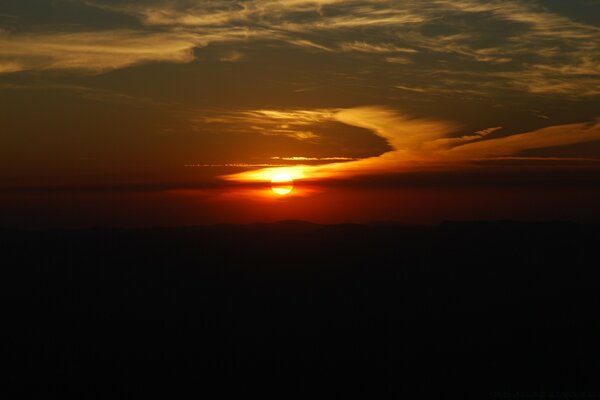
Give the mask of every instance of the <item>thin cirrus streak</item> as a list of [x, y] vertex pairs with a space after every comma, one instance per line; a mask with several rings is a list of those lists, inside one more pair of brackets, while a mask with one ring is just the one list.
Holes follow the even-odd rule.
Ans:
[[254, 164], [248, 163], [225, 163], [223, 164], [185, 164], [184, 167], [242, 167], [246, 168], [248, 167], [252, 168], [265, 167], [281, 167], [286, 166], [286, 164], [264, 163], [258, 163]]
[[281, 167], [268, 167], [225, 176], [223, 178], [230, 181], [249, 182], [268, 181], [275, 174], [285, 172], [295, 180], [310, 179], [341, 179], [361, 175], [373, 175], [406, 172], [424, 168], [433, 169], [467, 164], [469, 161], [494, 160], [504, 157], [518, 158], [519, 153], [526, 150], [568, 145], [600, 140], [600, 121], [552, 126], [533, 131], [492, 139], [485, 138], [491, 133], [502, 128], [490, 128], [477, 132], [472, 135], [452, 139], [446, 136], [460, 129], [458, 124], [446, 121], [410, 118], [384, 107], [369, 106], [342, 110], [334, 114], [334, 119], [345, 124], [368, 129], [378, 136], [386, 140], [393, 150], [378, 156], [358, 160], [318, 165], [297, 165]]
[[353, 161], [357, 158], [343, 157], [311, 157], [295, 156], [290, 157], [270, 157], [274, 160], [291, 161]]
[[216, 116], [215, 115], [194, 118], [194, 121], [201, 123], [205, 126], [210, 125], [215, 127], [215, 129], [221, 129], [225, 128], [230, 131], [248, 132], [249, 131], [265, 136], [275, 136], [288, 137], [296, 140], [310, 142], [318, 141], [319, 136], [309, 129], [313, 125], [334, 120], [333, 116], [339, 110], [335, 109], [317, 109], [307, 110], [301, 109], [283, 110], [272, 110], [261, 109], [257, 110], [251, 110], [231, 112], [226, 112]]
[[[117, 29], [99, 32], [56, 33], [38, 34], [4, 34], [0, 30], [0, 73], [34, 70], [63, 69], [98, 72], [104, 72], [129, 66], [154, 61], [163, 61], [177, 63], [187, 63], [194, 59], [193, 48], [205, 46], [205, 42], [199, 35], [176, 32], [167, 34], [140, 32], [133, 30]], [[8, 58], [15, 61], [3, 62], [1, 58]]]

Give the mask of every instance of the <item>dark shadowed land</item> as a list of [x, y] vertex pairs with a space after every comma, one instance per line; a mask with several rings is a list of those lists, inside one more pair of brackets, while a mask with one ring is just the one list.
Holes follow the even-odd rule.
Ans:
[[164, 399], [206, 395], [216, 388], [223, 397], [229, 393], [308, 397], [354, 393], [366, 399], [407, 392], [415, 398], [450, 398], [474, 394], [479, 398], [515, 398], [515, 393], [577, 393], [583, 397], [598, 389], [600, 366], [600, 273], [597, 261], [600, 226], [565, 223], [529, 223], [499, 222], [445, 223], [438, 227], [411, 227], [382, 223], [367, 225], [315, 225], [298, 222], [270, 224], [234, 225], [172, 229], [0, 231], [3, 338], [4, 390], [42, 398], [71, 394], [79, 398], [134, 398], [146, 394], [163, 394]]

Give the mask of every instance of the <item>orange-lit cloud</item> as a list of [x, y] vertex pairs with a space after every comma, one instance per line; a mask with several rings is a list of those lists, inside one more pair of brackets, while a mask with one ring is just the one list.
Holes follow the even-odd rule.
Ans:
[[12, 61], [8, 61], [2, 62], [0, 60], [0, 74], [5, 73], [15, 72], [22, 71], [24, 68], [20, 63]]
[[316, 109], [308, 110], [299, 109], [295, 110], [251, 110], [222, 114], [222, 115], [197, 118], [197, 121], [206, 124], [212, 124], [227, 125], [231, 128], [243, 130], [245, 132], [254, 132], [266, 136], [284, 136], [302, 141], [306, 141], [310, 142], [318, 140], [319, 136], [311, 130], [311, 126], [321, 123], [333, 120], [337, 110], [333, 109]]
[[427, 144], [427, 147], [433, 150], [437, 150], [451, 147], [455, 145], [459, 145], [466, 142], [469, 142], [480, 139], [492, 133], [502, 129], [502, 127], [491, 127], [493, 128], [488, 128], [472, 133], [474, 134], [453, 138], [446, 138], [437, 140]]
[[446, 121], [410, 118], [386, 108], [371, 106], [340, 110], [332, 116], [335, 120], [349, 125], [368, 129], [388, 142], [393, 150], [379, 156], [358, 160], [320, 165], [301, 165], [263, 168], [226, 176], [225, 179], [236, 181], [267, 181], [275, 174], [284, 172], [296, 180], [307, 179], [343, 179], [351, 176], [385, 174], [412, 171], [423, 168], [434, 169], [444, 169], [453, 164], [464, 164], [470, 161], [508, 156], [517, 157], [521, 151], [600, 140], [600, 122], [571, 124], [555, 126], [499, 138], [486, 139], [488, 135], [502, 128], [488, 128], [463, 137], [449, 138], [448, 135], [458, 130], [458, 124]]
[[351, 161], [355, 160], [355, 158], [343, 157], [312, 157], [296, 156], [292, 156], [290, 157], [272, 157], [270, 158], [274, 160], [291, 161]]
[[[89, 0], [79, 2], [84, 6], [125, 15], [138, 20], [135, 28], [85, 32], [53, 29], [44, 34], [19, 29], [16, 33], [0, 32], [0, 74], [28, 70], [51, 69], [89, 70], [100, 72], [142, 63], [160, 61], [183, 63], [196, 59], [192, 50], [211, 44], [244, 41], [274, 41], [310, 51], [344, 53], [351, 58], [355, 52], [385, 64], [411, 65], [415, 55], [431, 54], [444, 63], [427, 64], [427, 70], [433, 74], [443, 73], [449, 66], [456, 75], [453, 84], [447, 81], [435, 87], [439, 93], [471, 95], [466, 85], [477, 86], [473, 79], [476, 75], [487, 78], [494, 77], [491, 88], [524, 91], [535, 94], [579, 96], [595, 96], [600, 94], [600, 28], [592, 23], [588, 23], [551, 11], [540, 2], [520, 0], [439, 0], [429, 1], [363, 0], [326, 0], [166, 1], [118, 1]], [[435, 88], [404, 78], [388, 85], [402, 90], [418, 92], [422, 89], [430, 92]], [[437, 21], [451, 33], [424, 34], [423, 29], [431, 26], [433, 20]], [[242, 53], [234, 52], [220, 56], [222, 61], [240, 61]], [[495, 30], [480, 29], [489, 24], [499, 24]], [[479, 23], [464, 24], [465, 18]], [[490, 70], [489, 65], [503, 67]], [[424, 65], [417, 63], [420, 72]]]
[[[0, 73], [40, 69], [69, 69], [102, 72], [151, 61], [164, 61], [178, 63], [185, 63], [194, 59], [192, 50], [196, 47], [204, 45], [202, 39], [195, 35], [184, 33], [145, 33], [128, 30], [113, 30], [109, 31], [66, 33], [24, 34], [16, 35], [0, 34]], [[2, 61], [3, 58], [14, 61]]]
[[352, 51], [370, 53], [417, 53], [418, 51], [414, 49], [402, 47], [399, 47], [389, 43], [370, 43], [358, 41], [348, 42], [340, 44], [343, 51]]
[[500, 138], [477, 141], [477, 142], [460, 145], [450, 149], [445, 153], [451, 157], [461, 159], [489, 158], [496, 157], [517, 155], [521, 152], [526, 150], [568, 145], [593, 141], [600, 140], [600, 121], [596, 121], [592, 123], [581, 123], [552, 126], [530, 132], [522, 133]]
[[[458, 125], [454, 123], [441, 121], [411, 118], [396, 113], [386, 108], [373, 106], [348, 109], [339, 111], [331, 116], [337, 121], [349, 125], [371, 130], [375, 134], [385, 139], [394, 150], [377, 157], [372, 157], [360, 160], [313, 166], [295, 166], [283, 167], [281, 171], [284, 171], [294, 179], [314, 179], [383, 173], [394, 171], [410, 170], [420, 163], [430, 161], [430, 157], [423, 144], [441, 138], [457, 129]], [[264, 181], [280, 170], [277, 168], [266, 168], [229, 176], [225, 179], [247, 181]]]
[[240, 61], [244, 58], [244, 54], [240, 52], [233, 50], [223, 54], [219, 57], [219, 61], [224, 62], [236, 62]]

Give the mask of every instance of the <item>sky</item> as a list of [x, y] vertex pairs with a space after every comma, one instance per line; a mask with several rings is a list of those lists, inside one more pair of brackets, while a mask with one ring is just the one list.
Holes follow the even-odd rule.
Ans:
[[[599, 0], [312, 0], [3, 0], [0, 4], [0, 227], [171, 226], [222, 223], [242, 223], [297, 219], [327, 223], [344, 222], [395, 221], [413, 224], [435, 224], [444, 220], [497, 219], [600, 221], [600, 6]], [[293, 179], [293, 191], [282, 195], [271, 190], [272, 177], [283, 174]]]

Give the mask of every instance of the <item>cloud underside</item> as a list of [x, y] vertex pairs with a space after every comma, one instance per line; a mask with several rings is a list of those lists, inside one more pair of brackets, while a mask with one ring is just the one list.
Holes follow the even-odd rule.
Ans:
[[[395, 0], [221, 0], [201, 1], [181, 0], [136, 2], [132, 1], [73, 0], [56, 5], [62, 8], [74, 3], [104, 12], [116, 13], [137, 19], [138, 24], [127, 29], [107, 29], [100, 31], [70, 31], [56, 32], [54, 27], [45, 33], [0, 31], [0, 74], [31, 70], [57, 69], [102, 72], [148, 62], [165, 62], [184, 63], [194, 60], [194, 50], [212, 43], [247, 43], [264, 40], [275, 41], [308, 51], [338, 53], [347, 57], [367, 57], [391, 68], [415, 65], [432, 73], [452, 72], [454, 76], [445, 80], [467, 84], [492, 79], [499, 87], [539, 94], [558, 94], [574, 96], [594, 96], [600, 94], [600, 28], [549, 11], [535, 2], [520, 0], [435, 0], [426, 2], [414, 0], [399, 2]], [[385, 83], [400, 90], [425, 93], [433, 90], [466, 91], [449, 85], [438, 88], [417, 86], [398, 81]], [[218, 58], [224, 62], [243, 61], [246, 55], [238, 50], [231, 50]]]
[[[341, 179], [354, 176], [398, 173], [423, 169], [444, 169], [458, 165], [467, 166], [471, 161], [508, 159], [518, 159], [521, 153], [528, 150], [570, 145], [600, 140], [600, 119], [592, 122], [552, 126], [533, 131], [495, 138], [486, 137], [501, 128], [495, 127], [476, 132], [472, 135], [455, 138], [447, 138], [459, 128], [456, 124], [445, 121], [409, 118], [387, 108], [371, 106], [340, 110], [332, 116], [337, 121], [349, 125], [368, 129], [378, 136], [386, 140], [393, 150], [376, 157], [352, 161], [313, 166], [303, 165], [283, 168], [297, 179]], [[263, 181], [282, 169], [279, 168], [263, 168], [226, 176], [225, 179], [236, 181]], [[524, 157], [523, 159], [534, 161], [545, 158], [535, 159]]]

